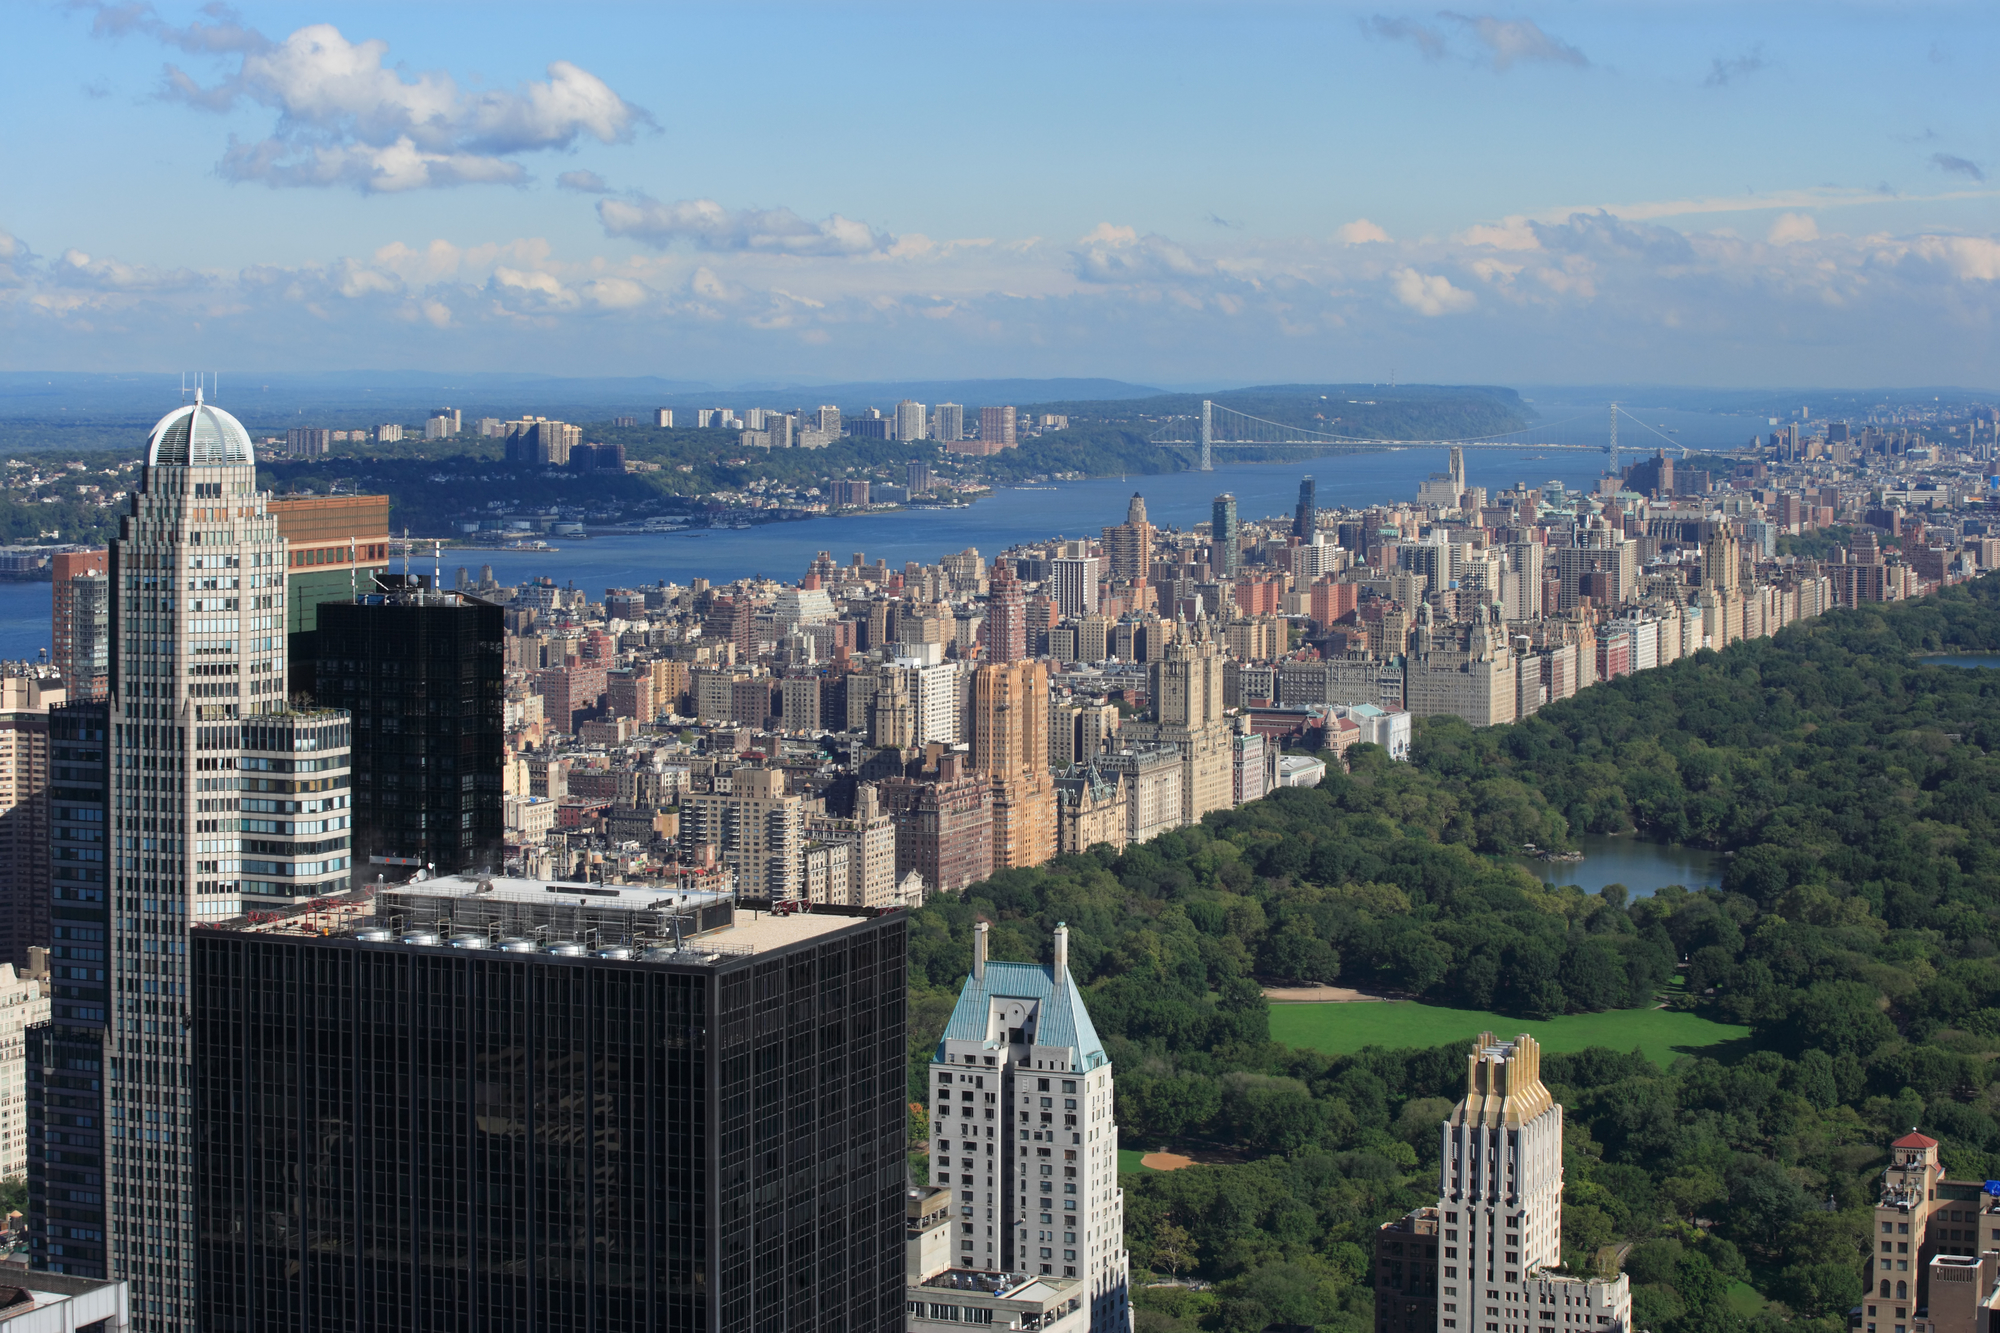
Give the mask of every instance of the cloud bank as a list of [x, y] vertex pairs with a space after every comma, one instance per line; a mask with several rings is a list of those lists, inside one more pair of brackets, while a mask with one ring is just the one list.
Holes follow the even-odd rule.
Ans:
[[560, 59], [546, 65], [546, 78], [506, 90], [466, 91], [442, 70], [408, 74], [385, 63], [389, 44], [379, 40], [351, 41], [331, 24], [309, 24], [281, 40], [268, 39], [221, 5], [204, 10], [208, 19], [177, 28], [162, 21], [150, 5], [82, 5], [93, 14], [93, 33], [105, 39], [139, 35], [183, 52], [235, 60], [216, 81], [206, 83], [175, 64], [167, 67], [163, 98], [216, 114], [255, 104], [278, 114], [272, 133], [247, 143], [232, 136], [217, 169], [225, 179], [280, 188], [340, 187], [376, 194], [483, 183], [516, 184], [526, 180], [523, 154], [568, 149], [587, 139], [608, 145], [628, 142], [651, 118], [585, 69]]
[[1155, 380], [1298, 376], [1371, 378], [1395, 365], [1405, 376], [1439, 381], [1900, 382], [1989, 382], [2000, 318], [2000, 235], [1838, 231], [1839, 212], [1812, 203], [1774, 211], [1754, 232], [1679, 230], [1644, 215], [1677, 210], [1649, 203], [1481, 223], [1452, 236], [1400, 239], [1357, 221], [1335, 235], [1273, 239], [1204, 226], [1198, 238], [1167, 236], [1108, 220], [1072, 241], [927, 240], [837, 218], [813, 223], [790, 211], [607, 195], [598, 201], [609, 234], [642, 242], [639, 253], [567, 253], [534, 236], [469, 245], [431, 238], [305, 264], [251, 264], [227, 270], [158, 269], [49, 238], [0, 235], [0, 323], [12, 345], [55, 367], [173, 365], [189, 359], [284, 369], [397, 362], [444, 368], [530, 366], [563, 373], [673, 373], [678, 376], [1096, 373]]

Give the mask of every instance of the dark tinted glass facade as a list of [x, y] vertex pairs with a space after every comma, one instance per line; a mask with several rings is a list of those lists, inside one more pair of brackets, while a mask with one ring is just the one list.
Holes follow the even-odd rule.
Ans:
[[502, 783], [504, 683], [502, 611], [500, 607], [454, 593], [399, 591], [322, 604], [317, 610], [315, 702], [350, 711], [355, 728], [352, 751], [357, 881], [371, 879], [370, 857], [396, 858], [390, 863], [434, 866], [438, 875], [500, 866], [503, 834]]
[[787, 949], [698, 965], [476, 950], [200, 928], [193, 941], [199, 1326], [210, 1333], [408, 1330], [549, 1333], [716, 1329], [728, 1333], [884, 1333], [901, 1328], [905, 931], [900, 912], [848, 926]]
[[103, 1048], [108, 1002], [108, 911], [106, 902], [107, 706], [99, 701], [56, 706], [51, 715], [51, 890], [46, 912], [52, 989], [52, 1021], [28, 1029], [27, 1072], [31, 1262], [38, 1269], [99, 1278], [108, 1277], [105, 1230], [107, 1202]]

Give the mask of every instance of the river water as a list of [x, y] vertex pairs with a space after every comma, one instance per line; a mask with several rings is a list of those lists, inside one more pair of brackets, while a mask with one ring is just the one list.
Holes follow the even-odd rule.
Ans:
[[1955, 667], [1963, 669], [2000, 668], [2000, 655], [1985, 653], [1965, 653], [1961, 654], [1944, 654], [1923, 656], [1918, 659], [1923, 664]]
[[[685, 585], [698, 576], [715, 584], [758, 574], [796, 582], [822, 549], [844, 563], [855, 551], [899, 569], [906, 560], [932, 564], [948, 553], [972, 546], [988, 556], [1011, 545], [1058, 536], [1083, 537], [1122, 522], [1131, 493], [1142, 493], [1153, 524], [1186, 528], [1208, 520], [1214, 495], [1233, 492], [1243, 518], [1291, 514], [1302, 475], [1315, 475], [1319, 506], [1329, 508], [1413, 499], [1419, 482], [1448, 463], [1447, 448], [1425, 447], [1361, 454], [1328, 455], [1286, 464], [1219, 464], [1213, 473], [1185, 472], [1053, 484], [1046, 488], [1004, 488], [965, 509], [918, 509], [683, 533], [557, 538], [553, 552], [446, 550], [444, 576], [448, 586], [461, 565], [476, 574], [490, 563], [499, 582], [510, 586], [542, 574], [600, 595], [604, 588], [664, 581]], [[1467, 450], [1468, 482], [1493, 490], [1525, 482], [1533, 487], [1556, 479], [1572, 490], [1592, 488], [1606, 461], [1601, 452], [1528, 448]], [[0, 584], [0, 659], [31, 659], [50, 644], [49, 584]]]

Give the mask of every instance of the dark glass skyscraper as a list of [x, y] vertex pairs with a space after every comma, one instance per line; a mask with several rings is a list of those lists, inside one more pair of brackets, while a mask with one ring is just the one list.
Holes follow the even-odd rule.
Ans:
[[1317, 526], [1316, 483], [1314, 477], [1307, 475], [1301, 479], [1292, 530], [1292, 534], [1302, 541], [1309, 541]]
[[1218, 580], [1233, 579], [1239, 566], [1238, 521], [1236, 498], [1229, 492], [1215, 497], [1212, 505], [1211, 542], [1214, 552], [1213, 575]]
[[906, 920], [900, 912], [736, 917], [727, 895], [448, 877], [280, 921], [196, 930], [192, 995], [200, 1327], [207, 1333], [439, 1333], [631, 1333], [667, 1329], [749, 1333], [901, 1333], [903, 1282]]
[[110, 1276], [105, 1235], [107, 1205], [104, 1068], [109, 993], [107, 855], [109, 705], [101, 700], [60, 704], [51, 711], [51, 900], [48, 905], [52, 1000], [51, 1021], [31, 1027], [27, 1034], [29, 1224], [33, 1267], [96, 1279]]
[[315, 693], [318, 704], [346, 709], [353, 717], [354, 853], [358, 881], [373, 879], [370, 864], [431, 866], [440, 875], [501, 865], [504, 674], [502, 608], [474, 597], [384, 577], [379, 590], [318, 606]]

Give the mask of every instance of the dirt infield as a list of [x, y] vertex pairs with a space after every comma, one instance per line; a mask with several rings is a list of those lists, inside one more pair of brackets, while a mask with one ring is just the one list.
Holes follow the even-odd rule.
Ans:
[[1309, 987], [1264, 987], [1262, 993], [1269, 1002], [1282, 1004], [1295, 1003], [1327, 1003], [1386, 1002], [1400, 997], [1335, 986], [1320, 985]]
[[1160, 1171], [1172, 1171], [1195, 1165], [1196, 1161], [1184, 1155], [1162, 1152], [1152, 1152], [1141, 1157], [1141, 1165], [1149, 1169]]

